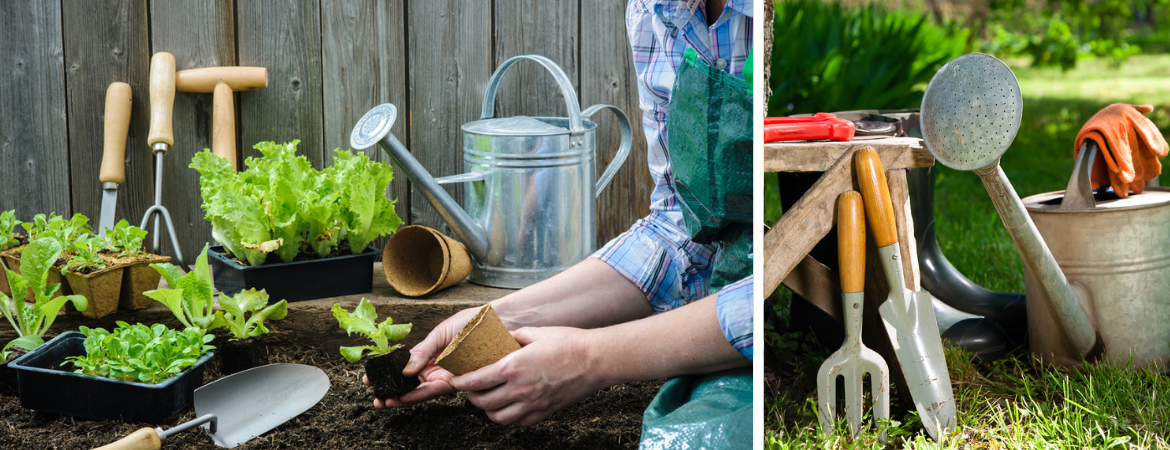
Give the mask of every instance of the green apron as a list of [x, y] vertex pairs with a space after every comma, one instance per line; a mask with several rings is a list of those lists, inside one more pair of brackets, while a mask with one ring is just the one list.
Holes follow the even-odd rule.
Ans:
[[[747, 82], [704, 64], [693, 49], [687, 49], [673, 86], [667, 119], [668, 151], [686, 225], [693, 241], [701, 243], [723, 243], [714, 263], [710, 292], [716, 292], [725, 285], [750, 275], [752, 270], [753, 176], [752, 171], [753, 106], [749, 76]], [[640, 449], [712, 448], [751, 448], [752, 428], [752, 370], [744, 368], [700, 376], [685, 376], [668, 380], [644, 413]]]

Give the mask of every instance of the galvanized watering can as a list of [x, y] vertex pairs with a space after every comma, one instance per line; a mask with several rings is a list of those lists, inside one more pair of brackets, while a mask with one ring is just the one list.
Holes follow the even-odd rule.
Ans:
[[[1110, 192], [1094, 194], [1090, 189], [1089, 175], [1096, 148], [1096, 142], [1087, 139], [1078, 156], [1067, 190], [1034, 195], [1023, 199], [1025, 207], [1069, 282], [1086, 292], [1089, 319], [1095, 328], [1106, 358], [1113, 364], [1125, 365], [1132, 356], [1135, 367], [1157, 365], [1164, 369], [1170, 361], [1170, 188], [1146, 187], [1143, 193], [1121, 198]], [[1069, 346], [1043, 289], [1026, 273], [1027, 304], [1030, 348], [1043, 359], [1063, 365], [1077, 365], [1082, 357]]]
[[1170, 359], [1170, 307], [1170, 217], [1170, 191], [1148, 187], [1144, 193], [1125, 199], [1109, 198], [1089, 191], [1090, 166], [1096, 143], [1090, 141], [1083, 147], [1067, 191], [1019, 199], [998, 162], [1016, 136], [1022, 117], [1022, 96], [1017, 80], [1007, 65], [990, 55], [974, 53], [958, 57], [940, 68], [925, 91], [921, 109], [923, 139], [937, 161], [953, 169], [974, 171], [980, 177], [1026, 266], [1027, 305], [1031, 350], [1046, 362], [1070, 366], [1102, 356], [1113, 364], [1126, 364], [1132, 357], [1136, 366], [1159, 365], [1164, 371]]
[[[463, 125], [464, 174], [435, 179], [389, 131], [396, 117], [396, 108], [387, 102], [370, 110], [358, 122], [349, 137], [352, 149], [365, 149], [379, 143], [398, 169], [404, 171], [470, 252], [475, 262], [469, 280], [483, 285], [508, 288], [522, 288], [560, 272], [588, 257], [595, 249], [597, 220], [595, 200], [627, 158], [632, 144], [632, 132], [628, 119], [617, 106], [595, 105], [582, 111], [569, 79], [553, 61], [539, 55], [521, 55], [504, 61], [490, 78], [483, 101], [480, 119]], [[498, 87], [507, 70], [523, 58], [537, 62], [553, 75], [564, 97], [569, 117], [494, 117], [494, 103]], [[608, 108], [617, 116], [622, 132], [621, 147], [600, 178], [596, 179], [596, 123], [590, 121], [592, 114]], [[439, 185], [450, 183], [469, 183], [463, 191], [463, 209]]]

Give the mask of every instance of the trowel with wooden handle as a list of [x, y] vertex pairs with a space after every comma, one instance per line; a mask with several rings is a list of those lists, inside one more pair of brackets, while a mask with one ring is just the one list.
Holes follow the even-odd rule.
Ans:
[[889, 288], [889, 298], [879, 306], [879, 312], [923, 425], [931, 437], [936, 439], [955, 424], [956, 408], [940, 336], [930, 294], [924, 291], [912, 291], [905, 286], [892, 203], [883, 167], [877, 152], [870, 147], [865, 147], [856, 153], [854, 162], [858, 185], [864, 201], [866, 214]]
[[101, 211], [98, 224], [99, 236], [105, 236], [106, 230], [113, 227], [119, 186], [124, 182], [125, 168], [125, 151], [132, 101], [131, 87], [126, 83], [116, 81], [108, 87], [105, 100], [104, 131], [103, 154], [99, 177], [103, 190]]
[[270, 364], [227, 376], [194, 390], [194, 405], [197, 418], [165, 431], [160, 428], [142, 428], [122, 439], [94, 450], [158, 450], [167, 438], [175, 434], [201, 425], [208, 430], [215, 444], [221, 447], [232, 448], [280, 425], [314, 406], [323, 398], [330, 388], [329, 378], [320, 368], [297, 364]]

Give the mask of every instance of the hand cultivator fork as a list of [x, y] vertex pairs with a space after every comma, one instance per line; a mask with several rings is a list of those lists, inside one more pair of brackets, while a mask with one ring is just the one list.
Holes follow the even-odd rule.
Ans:
[[155, 163], [155, 203], [144, 214], [140, 227], [145, 230], [150, 220], [154, 216], [153, 239], [153, 252], [159, 252], [159, 219], [165, 222], [176, 260], [184, 270], [189, 271], [189, 267], [185, 264], [169, 211], [162, 204], [163, 166], [163, 158], [173, 144], [172, 112], [175, 89], [175, 59], [170, 53], [159, 52], [152, 57], [150, 71], [150, 87], [151, 121], [148, 143], [152, 147]]
[[[859, 435], [863, 403], [863, 375], [869, 374], [874, 404], [873, 419], [889, 419], [889, 372], [886, 362], [877, 353], [863, 345], [861, 341], [861, 327], [864, 303], [865, 227], [861, 195], [853, 190], [840, 195], [838, 206], [838, 227], [839, 261], [844, 305], [845, 343], [823, 363], [817, 375], [819, 421], [826, 434], [833, 433], [837, 410], [836, 383], [839, 376], [844, 377], [845, 395], [845, 415], [849, 422], [853, 439]], [[885, 442], [886, 436], [884, 429], [880, 438]]]

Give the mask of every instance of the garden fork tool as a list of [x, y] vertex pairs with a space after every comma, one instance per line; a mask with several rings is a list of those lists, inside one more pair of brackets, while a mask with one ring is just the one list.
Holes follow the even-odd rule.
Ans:
[[925, 428], [931, 437], [937, 440], [945, 430], [949, 430], [955, 423], [956, 408], [940, 336], [930, 294], [924, 291], [912, 291], [905, 286], [892, 203], [883, 167], [876, 151], [867, 146], [857, 152], [854, 160], [858, 186], [865, 203], [865, 212], [872, 231], [889, 289], [889, 298], [879, 306], [879, 312], [912, 397], [916, 409]]
[[[865, 229], [861, 195], [854, 191], [847, 191], [840, 196], [838, 202], [838, 248], [842, 296], [844, 301], [845, 343], [825, 361], [819, 370], [817, 378], [820, 423], [826, 434], [832, 433], [835, 423], [837, 377], [843, 377], [845, 389], [845, 413], [854, 439], [859, 435], [863, 404], [863, 375], [869, 374], [873, 401], [873, 419], [889, 419], [889, 371], [886, 362], [874, 351], [866, 347], [861, 341], [861, 331], [864, 303]], [[884, 442], [886, 434], [883, 429], [881, 437]]]
[[151, 147], [155, 162], [155, 203], [144, 214], [139, 228], [145, 229], [151, 218], [154, 217], [153, 238], [153, 251], [158, 254], [160, 241], [159, 234], [159, 224], [160, 218], [165, 222], [176, 260], [185, 271], [190, 268], [185, 264], [171, 217], [166, 207], [162, 205], [163, 165], [163, 158], [173, 145], [172, 115], [175, 90], [175, 60], [172, 54], [165, 52], [158, 52], [151, 59], [149, 79], [150, 87], [151, 120], [148, 143]]
[[327, 393], [330, 387], [329, 377], [320, 369], [312, 366], [297, 364], [268, 364], [221, 378], [195, 390], [193, 400], [196, 418], [167, 430], [159, 428], [142, 428], [120, 440], [94, 450], [158, 450], [166, 439], [177, 433], [201, 426], [207, 429], [215, 444], [220, 447], [233, 448], [282, 424], [316, 405]]

